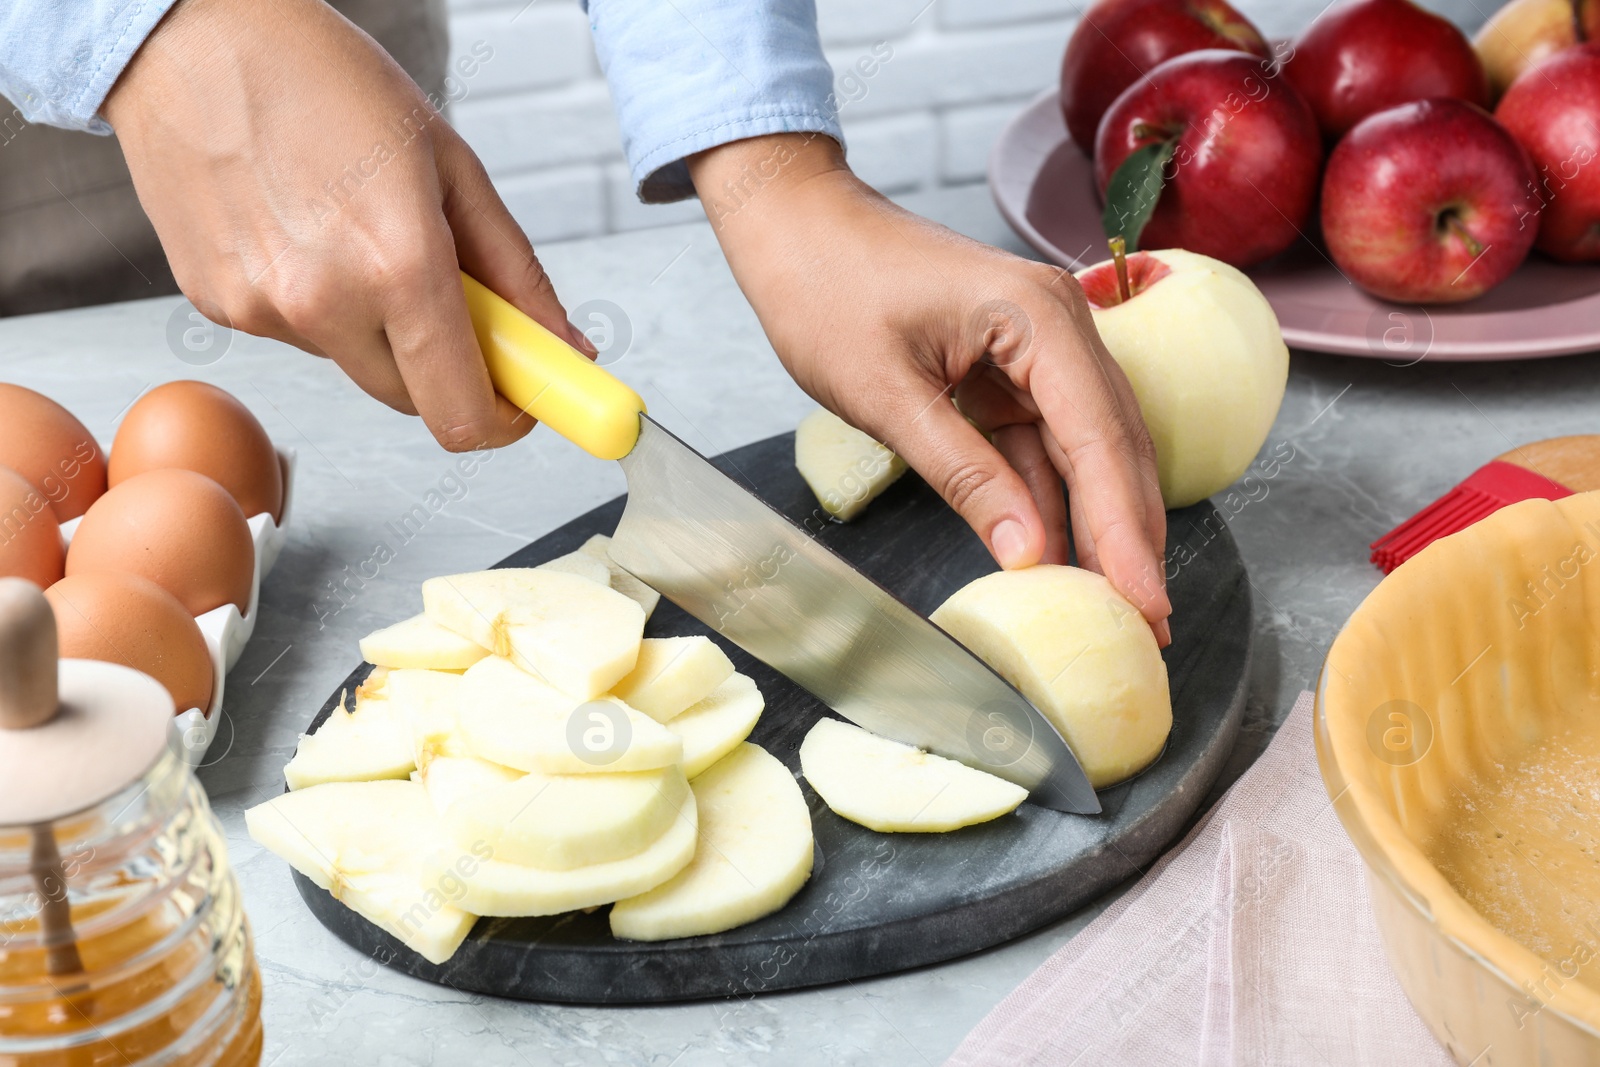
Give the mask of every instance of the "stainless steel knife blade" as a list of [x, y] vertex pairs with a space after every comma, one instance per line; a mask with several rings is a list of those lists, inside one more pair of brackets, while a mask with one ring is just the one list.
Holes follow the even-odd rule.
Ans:
[[641, 416], [641, 434], [632, 451], [621, 460], [629, 486], [629, 498], [610, 550], [614, 559], [692, 615], [804, 687], [835, 712], [872, 732], [954, 759], [1024, 786], [1036, 803], [1062, 811], [1094, 815], [1102, 809], [1084, 771], [1056, 729], [1030, 702], [972, 653], [725, 474], [645, 414]]

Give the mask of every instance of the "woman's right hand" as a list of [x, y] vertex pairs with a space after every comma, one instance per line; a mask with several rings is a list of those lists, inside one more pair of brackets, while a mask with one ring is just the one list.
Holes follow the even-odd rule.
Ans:
[[181, 0], [145, 42], [108, 96], [103, 112], [118, 133], [141, 202], [153, 222], [180, 286], [197, 308], [220, 323], [331, 358], [366, 392], [403, 413], [419, 414], [440, 444], [453, 451], [506, 444], [526, 434], [534, 422], [493, 390], [471, 326], [458, 274], [462, 268], [579, 349], [593, 350], [567, 317], [528, 240], [493, 188], [479, 160], [401, 69], [372, 39], [318, 0]]

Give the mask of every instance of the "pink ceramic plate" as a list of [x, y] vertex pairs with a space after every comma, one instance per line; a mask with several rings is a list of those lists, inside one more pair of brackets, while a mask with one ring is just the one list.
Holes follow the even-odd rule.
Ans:
[[[1420, 307], [1391, 304], [1370, 296], [1348, 283], [1323, 253], [1304, 240], [1289, 251], [1249, 272], [1277, 312], [1287, 344], [1297, 348], [1411, 363], [1425, 358], [1450, 361], [1538, 358], [1600, 349], [1600, 266], [1561, 266], [1534, 254], [1509, 280], [1481, 297], [1461, 305]], [[1075, 270], [1108, 257], [1090, 160], [1068, 139], [1053, 89], [1038, 97], [1004, 129], [990, 157], [989, 182], [1001, 213], [1029, 244], [1053, 262]]]

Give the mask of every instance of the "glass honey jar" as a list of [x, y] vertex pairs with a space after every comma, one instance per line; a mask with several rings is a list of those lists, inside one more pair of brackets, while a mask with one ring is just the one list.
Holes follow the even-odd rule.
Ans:
[[236, 881], [229, 867], [223, 837], [203, 791], [170, 736], [173, 705], [165, 689], [147, 675], [114, 664], [55, 658], [54, 620], [37, 588], [19, 579], [0, 579], [0, 1067], [88, 1067], [136, 1065], [182, 1067], [254, 1067], [262, 1056], [261, 983]]

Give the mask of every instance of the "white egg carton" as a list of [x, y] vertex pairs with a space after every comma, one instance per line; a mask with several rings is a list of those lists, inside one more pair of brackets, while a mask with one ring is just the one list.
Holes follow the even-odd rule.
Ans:
[[[255, 628], [262, 582], [274, 566], [286, 539], [286, 529], [292, 513], [294, 476], [297, 458], [294, 449], [276, 448], [283, 475], [284, 494], [280, 518], [276, 524], [269, 513], [257, 514], [248, 520], [255, 547], [255, 563], [248, 609], [242, 616], [234, 604], [226, 604], [197, 617], [196, 621], [206, 642], [213, 664], [214, 682], [209, 714], [198, 708], [183, 709], [174, 718], [172, 740], [191, 766], [199, 767], [216, 734], [220, 720], [226, 674], [235, 666]], [[74, 519], [62, 524], [63, 539], [69, 545], [80, 520]]]

